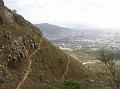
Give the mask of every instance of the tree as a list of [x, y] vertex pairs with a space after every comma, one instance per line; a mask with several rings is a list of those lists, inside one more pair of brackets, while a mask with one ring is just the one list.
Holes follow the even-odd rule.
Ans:
[[110, 73], [111, 77], [111, 81], [110, 82], [114, 83], [110, 86], [115, 89], [120, 89], [120, 67], [119, 69], [120, 65], [119, 60], [117, 60], [116, 55], [117, 54], [119, 54], [117, 52], [104, 50], [103, 49], [99, 51], [99, 60], [103, 62], [104, 63], [106, 67], [109, 72], [107, 73]]
[[17, 13], [17, 10], [15, 9], [11, 11], [15, 14]]

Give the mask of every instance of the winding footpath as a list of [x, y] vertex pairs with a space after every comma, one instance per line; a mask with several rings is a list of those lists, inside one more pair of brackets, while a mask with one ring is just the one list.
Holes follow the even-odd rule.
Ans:
[[68, 72], [70, 63], [70, 56], [68, 56], [68, 61], [65, 72], [63, 74], [61, 78], [61, 81], [63, 81], [65, 77], [65, 76]]
[[24, 82], [27, 78], [30, 72], [32, 63], [31, 57], [37, 53], [40, 49], [40, 48], [42, 41], [42, 37], [41, 40], [39, 44], [39, 47], [28, 57], [29, 63], [28, 69], [27, 69], [25, 74], [23, 78], [20, 82], [16, 88], [16, 89], [20, 89], [20, 88], [24, 83]]

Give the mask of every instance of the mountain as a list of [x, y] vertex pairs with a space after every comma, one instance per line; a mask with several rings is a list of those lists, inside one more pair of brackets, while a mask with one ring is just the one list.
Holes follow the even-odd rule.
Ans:
[[89, 77], [89, 71], [76, 60], [66, 54], [57, 47], [55, 46], [49, 41], [44, 37], [40, 29], [39, 29], [26, 20], [20, 15], [17, 14], [16, 11], [8, 9], [5, 5], [4, 7], [4, 1], [0, 0], [0, 89], [54, 89], [56, 88], [51, 88], [56, 84], [58, 84], [64, 80], [73, 79], [77, 80], [85, 78], [84, 79]]
[[[42, 24], [35, 24], [35, 26], [39, 27], [37, 28], [41, 28], [41, 29], [44, 33], [48, 33], [52, 35], [53, 34], [54, 36], [54, 32], [55, 33], [59, 34], [60, 33], [66, 29], [69, 29], [67, 28], [62, 27], [55, 25], [53, 25], [48, 23], [44, 23]], [[49, 30], [48, 31], [48, 29], [49, 29]]]
[[44, 23], [42, 24], [35, 24], [35, 26], [36, 26], [41, 29], [41, 30], [45, 36], [46, 37], [50, 40], [60, 40], [70, 38], [72, 38], [73, 34], [74, 36], [75, 31], [73, 31], [73, 29], [61, 27], [56, 25], [53, 25], [48, 23]]
[[36, 24], [35, 26], [41, 29], [41, 30], [45, 36], [46, 37], [51, 41], [54, 42], [58, 42], [62, 41], [66, 42], [71, 41], [78, 41], [86, 39], [91, 40], [95, 40], [99, 38], [101, 38], [101, 33], [102, 35], [104, 31], [103, 31], [99, 29], [91, 29], [90, 27], [90, 30], [88, 26], [88, 28], [86, 27], [87, 28], [80, 27], [76, 29], [68, 28], [66, 28], [50, 24], [46, 23], [42, 24]]

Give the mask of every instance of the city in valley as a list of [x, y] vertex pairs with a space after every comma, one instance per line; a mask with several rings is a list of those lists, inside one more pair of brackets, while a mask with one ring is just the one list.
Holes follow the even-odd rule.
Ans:
[[[56, 45], [62, 49], [64, 50], [73, 51], [96, 51], [96, 50], [105, 48], [106, 49], [119, 50], [120, 48], [120, 34], [119, 30], [108, 30], [94, 29], [96, 28], [92, 29], [73, 29], [60, 27], [58, 26], [45, 23], [44, 24], [36, 25], [39, 27], [40, 25], [41, 29], [47, 38], [51, 41]], [[48, 26], [49, 30], [50, 31], [46, 31]]]

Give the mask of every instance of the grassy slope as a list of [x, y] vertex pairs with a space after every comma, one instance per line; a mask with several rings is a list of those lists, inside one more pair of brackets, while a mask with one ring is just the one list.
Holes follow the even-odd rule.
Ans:
[[[106, 70], [106, 66], [103, 64], [105, 63], [99, 62], [92, 64], [87, 64], [83, 67], [85, 67], [89, 70], [91, 71], [92, 77], [91, 75], [90, 80], [94, 80], [95, 81], [90, 84], [91, 85], [91, 89], [111, 89], [110, 85], [108, 84], [110, 84], [110, 80], [108, 80], [110, 75], [108, 71]], [[65, 52], [78, 60], [80, 61], [78, 62], [85, 62], [93, 60], [94, 61], [95, 60], [99, 60], [96, 58], [96, 54], [93, 55], [92, 53], [92, 55], [90, 54], [78, 52], [71, 52], [65, 51]]]
[[[30, 89], [32, 86], [32, 89], [39, 89], [40, 87], [44, 87], [45, 88], [49, 84], [51, 85], [56, 83], [60, 81], [63, 73], [65, 72], [66, 67], [68, 60], [68, 56], [58, 48], [56, 47], [50, 42], [46, 39], [44, 38], [41, 46], [41, 50], [38, 51], [32, 58], [32, 63], [31, 72], [29, 75], [29, 76], [23, 86], [22, 89]], [[11, 54], [13, 56], [15, 56], [13, 52], [10, 50], [12, 42], [15, 40], [17, 40], [21, 37], [25, 36], [27, 41], [29, 39], [28, 36], [33, 39], [36, 43], [40, 43], [40, 39], [42, 38], [42, 33], [38, 31], [39, 30], [27, 21], [25, 20], [19, 24], [16, 19], [15, 22], [13, 24], [9, 24], [5, 26], [1, 25], [0, 26], [0, 32], [3, 33], [9, 33], [11, 37], [9, 40], [4, 37], [5, 36], [0, 37], [0, 48], [2, 48], [4, 44], [5, 49], [4, 47], [3, 51], [5, 55], [5, 56], [0, 58], [0, 64], [5, 65], [7, 65], [7, 59], [9, 54]], [[28, 60], [26, 60], [21, 63], [15, 63], [15, 67], [14, 69], [8, 68], [8, 70], [11, 75], [9, 79], [5, 82], [2, 84], [0, 84], [0, 86], [3, 86], [0, 89], [15, 89], [15, 88], [19, 83], [22, 79], [25, 73], [25, 70], [27, 70], [28, 64]], [[71, 60], [69, 70], [66, 76], [64, 77], [67, 79], [75, 79], [86, 78], [88, 77], [87, 75], [88, 73], [84, 71], [88, 71], [76, 61], [72, 58], [69, 59]], [[30, 55], [35, 49], [30, 49], [29, 44], [26, 47]], [[18, 43], [20, 44], [16, 46], [20, 49], [23, 45], [24, 47], [23, 43]], [[22, 18], [18, 16], [17, 19], [21, 19]], [[34, 88], [37, 87], [39, 87], [38, 88]], [[40, 88], [42, 89], [44, 88]]]
[[[13, 25], [2, 26], [1, 24], [0, 28], [0, 32], [3, 33], [10, 33], [11, 37], [11, 38], [10, 40], [6, 39], [2, 36], [1, 38], [0, 36], [0, 48], [2, 48], [3, 44], [5, 48], [3, 49], [4, 55], [4, 57], [0, 57], [0, 64], [3, 65], [7, 65], [7, 60], [5, 59], [7, 59], [9, 54], [12, 54], [13, 57], [15, 55], [11, 53], [10, 49], [11, 47], [11, 43], [12, 45], [13, 40], [17, 39], [22, 36], [24, 36], [31, 35], [33, 38], [33, 40], [35, 36], [37, 36], [36, 40], [35, 38], [36, 42], [39, 42], [40, 37], [41, 38], [40, 34], [38, 37], [38, 31], [34, 29], [29, 28], [29, 30], [26, 26], [22, 26], [17, 24], [13, 24]], [[25, 61], [22, 63], [18, 63], [14, 64], [16, 65], [16, 68], [14, 69], [9, 69], [8, 67], [8, 70], [11, 75], [8, 81], [3, 84], [0, 85], [4, 86], [0, 89], [14, 89], [17, 85], [21, 79], [22, 75], [23, 77], [24, 72], [25, 68], [26, 70], [27, 64], [29, 62]], [[27, 48], [29, 52], [29, 54], [33, 52], [32, 51], [35, 49], [30, 49], [28, 46]], [[22, 44], [20, 44], [17, 46], [19, 48], [24, 45]]]
[[[51, 85], [56, 83], [60, 82], [62, 75], [64, 72], [65, 71], [68, 60], [68, 56], [58, 48], [55, 47], [55, 46], [45, 39], [44, 39], [41, 46], [41, 50], [39, 52], [38, 51], [34, 57], [33, 55], [33, 63], [31, 69], [32, 67], [32, 71], [29, 76], [27, 80], [25, 81], [27, 81], [24, 85], [23, 89], [30, 89], [34, 88], [37, 89], [43, 89], [38, 85], [44, 84], [42, 85], [46, 84], [46, 83]], [[77, 80], [84, 78], [88, 78], [88, 74], [87, 70], [76, 61], [72, 58], [69, 60], [71, 60], [69, 70], [66, 76], [64, 77], [67, 79], [79, 79]], [[35, 88], [37, 87], [39, 86], [39, 88]]]

